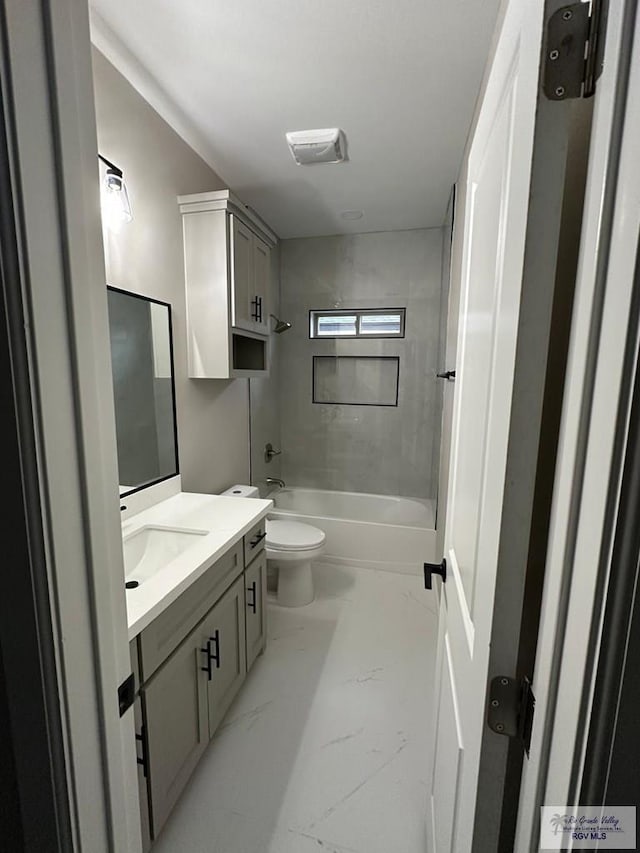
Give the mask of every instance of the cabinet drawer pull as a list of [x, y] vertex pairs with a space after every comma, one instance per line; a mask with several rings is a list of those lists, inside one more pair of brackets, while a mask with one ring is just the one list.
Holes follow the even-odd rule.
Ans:
[[256, 535], [249, 543], [251, 549], [254, 549], [262, 540], [266, 538], [266, 531]]
[[257, 296], [250, 302], [251, 306], [255, 306], [255, 308], [252, 308], [251, 319], [258, 323], [263, 323], [263, 297]]
[[247, 600], [247, 607], [251, 609], [254, 614], [256, 614], [257, 600], [257, 582], [253, 580], [251, 586], [247, 587], [245, 591], [252, 593], [252, 601]]
[[212, 678], [211, 663], [212, 658], [211, 651], [211, 642], [212, 641], [208, 640], [205, 648], [201, 648], [201, 652], [205, 653], [207, 655], [206, 666], [200, 668], [202, 671], [207, 673], [208, 679], [210, 682]]
[[141, 743], [142, 751], [142, 757], [136, 756], [137, 764], [143, 766], [143, 775], [145, 779], [148, 778], [148, 771], [146, 753], [145, 728], [142, 724], [140, 734], [135, 734], [135, 740]]
[[215, 648], [214, 652], [209, 651], [209, 661], [214, 661], [216, 665], [216, 668], [220, 668], [220, 648], [219, 629], [216, 629], [214, 633], [213, 637], [209, 638], [208, 647], [211, 648], [211, 644], [214, 644]]
[[[200, 650], [207, 655], [206, 666], [201, 667], [201, 671], [206, 672], [209, 681], [212, 681], [212, 662], [215, 662], [216, 668], [220, 669], [220, 652], [219, 631], [217, 628], [212, 637], [208, 638], [206, 646]], [[212, 646], [213, 645], [214, 649], [212, 652]]]

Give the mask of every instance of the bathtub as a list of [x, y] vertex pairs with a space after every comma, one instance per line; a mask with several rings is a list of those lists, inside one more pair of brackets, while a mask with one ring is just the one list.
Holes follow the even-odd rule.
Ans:
[[274, 500], [275, 506], [269, 517], [275, 519], [288, 519], [310, 524], [323, 530], [327, 537], [324, 561], [351, 564], [412, 574], [421, 574], [424, 561], [435, 561], [435, 502], [430, 500], [293, 487], [273, 491], [268, 497]]

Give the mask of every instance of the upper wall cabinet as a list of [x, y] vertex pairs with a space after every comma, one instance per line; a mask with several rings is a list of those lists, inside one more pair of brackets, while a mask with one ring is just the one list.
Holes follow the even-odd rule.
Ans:
[[264, 376], [268, 373], [269, 299], [271, 263], [271, 250], [276, 244], [277, 238], [265, 224], [228, 191], [228, 190], [177, 197], [183, 218], [189, 369], [190, 378], [230, 378]]

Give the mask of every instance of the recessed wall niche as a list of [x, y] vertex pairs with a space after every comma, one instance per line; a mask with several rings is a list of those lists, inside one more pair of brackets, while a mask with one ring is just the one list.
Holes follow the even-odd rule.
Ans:
[[397, 356], [328, 356], [313, 356], [313, 402], [323, 404], [353, 405], [394, 407], [398, 405], [399, 370], [400, 360]]

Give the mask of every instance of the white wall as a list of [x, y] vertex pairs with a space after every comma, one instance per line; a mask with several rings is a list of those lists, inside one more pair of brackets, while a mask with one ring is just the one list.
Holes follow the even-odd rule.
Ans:
[[184, 279], [181, 218], [176, 201], [176, 195], [219, 189], [225, 186], [221, 178], [180, 138], [102, 55], [94, 48], [93, 60], [99, 152], [124, 170], [134, 218], [117, 233], [107, 232], [105, 245], [107, 281], [114, 286], [170, 302], [172, 306], [180, 463], [183, 486], [186, 491], [217, 492], [232, 484], [249, 481], [249, 413], [247, 380], [190, 380], [187, 376]]

